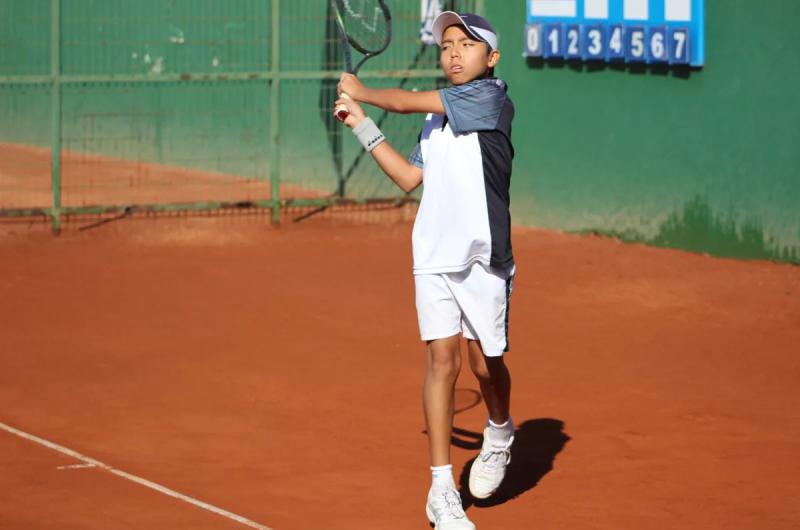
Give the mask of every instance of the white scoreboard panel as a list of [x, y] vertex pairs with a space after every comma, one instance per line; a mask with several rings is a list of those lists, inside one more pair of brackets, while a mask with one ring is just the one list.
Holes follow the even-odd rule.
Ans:
[[635, 63], [704, 66], [704, 0], [527, 0], [527, 22], [525, 34], [525, 56], [547, 59], [618, 61]]

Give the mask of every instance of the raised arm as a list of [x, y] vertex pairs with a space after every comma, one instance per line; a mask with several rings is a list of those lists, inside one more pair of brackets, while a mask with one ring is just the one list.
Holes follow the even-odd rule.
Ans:
[[[394, 183], [405, 192], [409, 193], [418, 187], [422, 181], [422, 168], [415, 166], [385, 140], [371, 150], [371, 154], [379, 166]], [[352, 99], [341, 98], [335, 102], [335, 107], [341, 105], [347, 106], [349, 113], [348, 117], [344, 120], [345, 125], [356, 130], [365, 121], [366, 116], [359, 104]]]
[[412, 91], [394, 88], [382, 89], [369, 88], [362, 84], [358, 78], [351, 74], [345, 73], [341, 76], [338, 88], [340, 94], [345, 94], [356, 101], [369, 104], [391, 112], [406, 114], [407, 113], [435, 113], [440, 114], [445, 112], [445, 110], [438, 91]]

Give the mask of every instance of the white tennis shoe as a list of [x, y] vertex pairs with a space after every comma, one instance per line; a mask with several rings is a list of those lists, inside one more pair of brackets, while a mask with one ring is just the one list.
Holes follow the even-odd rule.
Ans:
[[453, 488], [443, 488], [435, 490], [432, 488], [429, 493], [426, 508], [426, 513], [429, 521], [435, 525], [435, 530], [476, 530], [476, 526], [472, 523], [464, 512], [459, 493]]
[[489, 426], [484, 431], [484, 439], [482, 449], [480, 453], [473, 463], [470, 471], [469, 482], [470, 493], [477, 499], [485, 499], [491, 496], [498, 488], [505, 476], [507, 467], [511, 460], [510, 449], [514, 439], [513, 433], [506, 441], [500, 440], [492, 440]]

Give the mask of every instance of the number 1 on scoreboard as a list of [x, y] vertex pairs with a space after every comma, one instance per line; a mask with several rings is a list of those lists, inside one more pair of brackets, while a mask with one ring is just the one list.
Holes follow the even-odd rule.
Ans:
[[563, 25], [559, 24], [547, 24], [544, 28], [544, 58], [563, 58], [565, 54], [564, 52], [563, 37], [564, 36]]

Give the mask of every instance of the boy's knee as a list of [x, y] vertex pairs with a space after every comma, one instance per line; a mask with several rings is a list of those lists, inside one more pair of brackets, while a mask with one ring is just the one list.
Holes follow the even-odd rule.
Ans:
[[482, 352], [478, 355], [470, 355], [470, 366], [473, 373], [480, 381], [489, 381], [496, 375], [505, 370], [505, 366], [503, 357], [488, 357], [482, 354]]
[[445, 379], [455, 379], [459, 374], [461, 366], [461, 359], [457, 352], [453, 352], [444, 350], [436, 351], [430, 351], [430, 356], [429, 363], [431, 372], [435, 377]]

